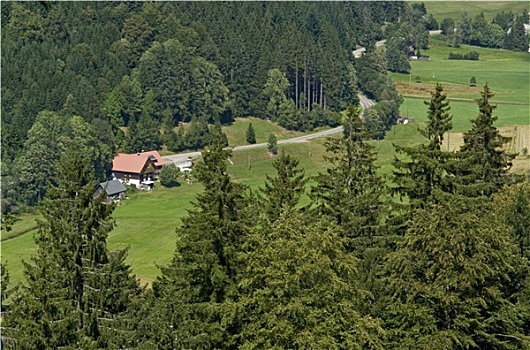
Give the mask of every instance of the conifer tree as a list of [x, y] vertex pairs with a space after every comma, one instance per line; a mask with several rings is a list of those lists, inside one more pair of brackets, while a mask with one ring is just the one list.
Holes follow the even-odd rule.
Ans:
[[175, 254], [170, 264], [162, 269], [162, 275], [153, 284], [153, 306], [157, 311], [156, 316], [143, 323], [142, 327], [148, 330], [142, 342], [164, 348], [178, 348], [211, 349], [230, 348], [234, 333], [233, 300], [236, 296], [236, 284], [237, 267], [235, 257], [245, 233], [246, 224], [244, 211], [247, 206], [243, 192], [243, 186], [232, 182], [226, 170], [226, 161], [231, 152], [223, 149], [221, 135], [214, 135], [214, 142], [211, 147], [203, 152], [203, 161], [194, 167], [194, 175], [204, 186], [204, 191], [197, 196], [197, 201], [187, 217], [182, 220], [182, 226], [177, 228], [177, 242]]
[[276, 155], [278, 152], [277, 143], [277, 139], [275, 135], [270, 133], [267, 145], [268, 149], [268, 152], [272, 154], [272, 155]]
[[428, 106], [428, 120], [426, 128], [420, 131], [424, 137], [428, 140], [428, 144], [422, 144], [416, 147], [394, 146], [399, 153], [406, 155], [407, 160], [395, 158], [393, 165], [397, 169], [394, 173], [394, 181], [397, 185], [393, 191], [401, 196], [410, 198], [410, 208], [422, 207], [427, 203], [437, 203], [441, 190], [448, 189], [444, 182], [445, 171], [448, 155], [441, 151], [444, 134], [451, 130], [452, 126], [449, 103], [441, 85], [437, 84], [435, 90], [432, 94], [430, 102], [425, 102]]
[[458, 159], [453, 165], [451, 171], [454, 175], [454, 183], [456, 193], [470, 197], [488, 196], [498, 191], [504, 184], [517, 182], [517, 178], [507, 172], [511, 166], [511, 161], [516, 155], [505, 152], [502, 148], [511, 139], [501, 135], [493, 124], [498, 118], [492, 114], [496, 107], [490, 104], [490, 98], [494, 96], [488, 85], [485, 85], [480, 99], [476, 100], [479, 108], [479, 113], [475, 119], [471, 121], [472, 129], [464, 133], [464, 143], [457, 155]]
[[305, 186], [308, 180], [304, 176], [304, 170], [298, 168], [299, 161], [295, 158], [282, 152], [280, 156], [273, 161], [273, 166], [277, 172], [277, 176], [274, 178], [266, 174], [266, 180], [265, 187], [260, 190], [263, 195], [261, 199], [261, 206], [266, 212], [268, 218], [273, 221], [277, 219], [281, 213], [294, 209], [305, 190]]
[[254, 129], [252, 125], [252, 123], [250, 123], [246, 133], [246, 139], [247, 143], [251, 144], [255, 144], [256, 142], [256, 137]]
[[385, 317], [389, 348], [408, 349], [412, 347], [420, 349], [521, 349], [528, 345], [528, 337], [524, 335], [522, 325], [522, 310], [514, 305], [515, 301], [507, 291], [505, 286], [513, 283], [512, 278], [520, 275], [528, 266], [528, 260], [514, 254], [516, 247], [510, 236], [508, 228], [497, 218], [496, 209], [478, 212], [471, 211], [466, 200], [458, 197], [452, 197], [447, 201], [417, 210], [402, 241], [398, 243], [396, 251], [390, 255], [387, 266], [390, 273], [387, 283], [391, 295]]
[[366, 293], [359, 285], [359, 276], [356, 266], [357, 259], [347, 251], [344, 238], [336, 226], [327, 219], [311, 223], [301, 212], [285, 212], [280, 214], [277, 220], [269, 225], [257, 226], [245, 242], [245, 251], [240, 255], [241, 263], [245, 267], [240, 274], [240, 298], [239, 302], [241, 325], [239, 349], [382, 349], [381, 336], [382, 330], [379, 325], [379, 321], [368, 316], [364, 316], [358, 311], [363, 303], [367, 302]]
[[126, 346], [129, 338], [126, 315], [131, 301], [139, 292], [137, 281], [130, 276], [130, 268], [124, 263], [126, 251], [112, 253], [107, 250], [106, 237], [115, 225], [110, 216], [114, 207], [103, 203], [101, 198], [93, 198], [95, 182], [87, 161], [74, 145], [70, 145], [60, 159], [61, 166], [58, 172], [58, 186], [51, 189], [42, 209], [43, 220], [39, 222], [39, 232], [36, 237], [37, 251], [32, 263], [24, 263], [25, 282], [17, 292], [5, 320], [9, 335], [20, 349], [60, 348], [64, 347], [89, 349], [96, 348], [117, 348]]
[[349, 238], [348, 247], [353, 250], [371, 245], [370, 241], [374, 238], [381, 220], [383, 209], [383, 196], [384, 184], [376, 172], [374, 149], [366, 142], [371, 139], [360, 118], [360, 108], [351, 106], [343, 124], [344, 129], [342, 137], [332, 138], [325, 142], [326, 149], [329, 155], [325, 158], [332, 166], [316, 177], [317, 184], [311, 190], [310, 196], [314, 202], [316, 212], [332, 218]]

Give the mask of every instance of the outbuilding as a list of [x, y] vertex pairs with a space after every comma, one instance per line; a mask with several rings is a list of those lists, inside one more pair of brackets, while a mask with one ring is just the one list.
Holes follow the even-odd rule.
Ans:
[[101, 195], [104, 190], [105, 193], [104, 199], [108, 203], [121, 201], [119, 200], [123, 199], [126, 195], [126, 189], [120, 180], [117, 179], [100, 183], [99, 183], [94, 192], [94, 197], [97, 197]]

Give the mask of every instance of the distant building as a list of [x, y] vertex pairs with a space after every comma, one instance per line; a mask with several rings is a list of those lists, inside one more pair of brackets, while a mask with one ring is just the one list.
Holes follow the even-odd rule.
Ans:
[[192, 162], [191, 160], [184, 160], [186, 161], [176, 162], [174, 163], [177, 168], [179, 168], [180, 172], [184, 173], [191, 172]]
[[414, 118], [410, 116], [401, 116], [397, 118], [396, 123], [399, 124], [405, 124], [412, 123], [414, 122]]
[[153, 188], [155, 180], [158, 179], [161, 170], [165, 163], [157, 151], [151, 151], [132, 154], [126, 154], [120, 153], [116, 155], [113, 161], [112, 172], [113, 178], [121, 180], [122, 183], [133, 185], [140, 189], [149, 190]]
[[110, 181], [99, 183], [94, 192], [94, 197], [99, 197], [104, 191], [105, 193], [104, 199], [108, 203], [116, 202], [122, 199], [126, 196], [126, 189], [120, 180], [116, 179]]

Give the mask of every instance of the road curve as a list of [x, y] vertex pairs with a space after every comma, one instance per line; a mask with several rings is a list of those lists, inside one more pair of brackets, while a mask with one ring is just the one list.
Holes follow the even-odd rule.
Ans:
[[[361, 48], [354, 51], [353, 52], [354, 57], [357, 58], [361, 57], [361, 56], [366, 50], [366, 48], [365, 47], [361, 47]], [[377, 41], [376, 43], [376, 47], [379, 47], [385, 44], [386, 42], [386, 38], [385, 40]]]
[[[279, 139], [278, 144], [288, 144], [304, 142], [316, 138], [323, 137], [335, 134], [340, 132], [343, 130], [342, 126], [335, 128], [311, 134], [288, 139], [280, 140]], [[196, 152], [190, 152], [165, 156], [161, 158], [167, 163], [182, 163], [186, 161], [200, 156], [202, 152], [198, 151]], [[237, 146], [231, 148], [229, 147], [232, 151], [237, 151], [268, 147], [266, 142], [256, 144]], [[364, 96], [359, 94], [360, 103], [362, 108], [365, 109], [375, 105], [375, 103]]]

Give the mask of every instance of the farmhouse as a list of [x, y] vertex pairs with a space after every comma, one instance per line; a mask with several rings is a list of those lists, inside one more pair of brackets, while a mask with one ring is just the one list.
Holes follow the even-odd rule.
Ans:
[[126, 193], [126, 189], [120, 180], [116, 179], [110, 181], [99, 183], [94, 192], [94, 197], [99, 197], [104, 190], [105, 193], [105, 197], [104, 195], [105, 202], [109, 203], [116, 202], [120, 200], [125, 197]]
[[165, 163], [157, 151], [151, 151], [132, 154], [128, 154], [120, 153], [116, 155], [113, 161], [112, 172], [113, 178], [121, 180], [123, 183], [133, 185], [140, 189], [150, 190], [154, 187], [154, 182], [159, 176], [161, 170]]

